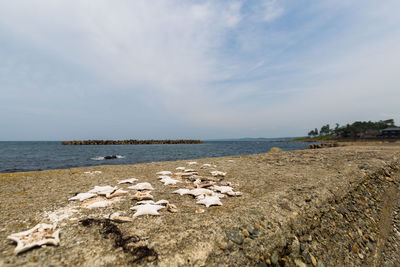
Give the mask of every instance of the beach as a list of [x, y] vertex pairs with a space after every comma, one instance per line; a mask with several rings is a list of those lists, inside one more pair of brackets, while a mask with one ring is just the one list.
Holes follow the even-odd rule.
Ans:
[[[362, 266], [382, 266], [384, 262], [391, 266], [400, 265], [400, 189], [400, 143], [356, 143], [335, 147], [276, 152], [262, 154], [147, 163], [128, 165], [100, 166], [43, 171], [0, 174], [0, 266], [30, 265], [35, 266], [80, 266], [127, 266], [131, 265], [188, 266], [266, 266], [270, 265], [303, 266]], [[103, 217], [118, 211], [129, 217], [135, 213], [130, 209], [136, 202], [125, 197], [108, 207], [91, 209], [81, 207], [81, 202], [67, 200], [81, 192], [86, 192], [96, 186], [110, 185], [126, 189], [128, 185], [118, 185], [118, 181], [134, 177], [141, 182], [149, 182], [155, 188], [151, 193], [156, 200], [165, 199], [176, 205], [178, 212], [160, 211], [160, 216], [141, 216], [124, 223], [110, 222]], [[188, 187], [186, 183], [164, 186], [155, 175], [160, 171], [175, 171], [180, 166], [194, 169], [205, 176], [216, 170], [228, 173], [219, 183], [230, 185], [243, 195], [221, 198], [222, 206], [205, 207], [196, 203], [192, 196], [173, 194], [176, 189]], [[39, 223], [56, 223], [60, 233], [60, 245], [32, 249], [18, 255], [13, 254], [15, 243], [5, 238], [10, 234], [30, 229]], [[210, 164], [217, 166], [201, 168], [202, 164]], [[195, 165], [187, 165], [192, 161], [197, 161]], [[111, 224], [113, 231], [106, 231]], [[203, 213], [196, 212], [201, 208]]]

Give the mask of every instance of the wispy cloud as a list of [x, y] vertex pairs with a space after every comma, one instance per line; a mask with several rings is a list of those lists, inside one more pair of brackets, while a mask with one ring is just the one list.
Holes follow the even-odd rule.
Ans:
[[371, 1], [340, 2], [328, 1], [311, 4], [306, 1], [293, 2], [274, 0], [252, 1], [180, 1], [162, 0], [153, 2], [143, 1], [79, 1], [28, 1], [7, 1], [0, 3], [0, 84], [0, 91], [5, 104], [0, 108], [5, 117], [0, 117], [0, 124], [10, 126], [0, 135], [0, 139], [12, 138], [14, 132], [30, 132], [23, 122], [34, 122], [29, 129], [37, 128], [37, 136], [44, 138], [57, 138], [63, 130], [73, 137], [71, 126], [75, 128], [76, 137], [106, 137], [115, 138], [119, 135], [141, 138], [248, 136], [248, 128], [256, 136], [302, 135], [305, 129], [327, 122], [344, 123], [353, 119], [380, 119], [381, 114], [396, 114], [400, 112], [395, 99], [400, 99], [399, 90], [400, 80], [396, 72], [399, 67], [400, 55], [397, 51], [400, 33], [400, 20], [396, 13], [400, 4], [393, 0], [378, 4]]

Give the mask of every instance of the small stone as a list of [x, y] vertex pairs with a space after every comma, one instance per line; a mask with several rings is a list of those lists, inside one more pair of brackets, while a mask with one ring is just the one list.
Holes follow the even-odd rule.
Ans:
[[314, 267], [318, 266], [317, 265], [317, 261], [315, 257], [310, 253], [309, 256], [310, 254], [311, 261]]
[[307, 266], [301, 259], [297, 258], [294, 260], [294, 261], [297, 267], [307, 267]]
[[358, 253], [358, 248], [356, 244], [354, 244], [352, 250], [354, 253]]
[[390, 182], [393, 182], [393, 179], [389, 177], [386, 177], [386, 180]]
[[299, 214], [300, 213], [296, 212], [291, 213], [295, 216], [299, 216]]
[[225, 232], [228, 239], [237, 244], [240, 245], [243, 243], [244, 237], [240, 229], [238, 228], [237, 228], [230, 230], [226, 230]]
[[260, 257], [260, 261], [264, 261], [265, 260], [263, 255], [261, 256]]
[[325, 265], [321, 260], [320, 262], [319, 260], [318, 265], [317, 267], [325, 267]]
[[364, 259], [364, 255], [360, 253], [358, 253], [359, 258], [362, 260]]
[[242, 233], [244, 237], [249, 237], [250, 235], [250, 234], [245, 228], [244, 230], [243, 228]]
[[271, 261], [268, 257], [268, 260], [267, 258], [265, 262], [269, 265], [271, 265]]
[[274, 251], [272, 255], [271, 260], [272, 264], [276, 264], [275, 265], [277, 264], [279, 260], [279, 256], [277, 251]]

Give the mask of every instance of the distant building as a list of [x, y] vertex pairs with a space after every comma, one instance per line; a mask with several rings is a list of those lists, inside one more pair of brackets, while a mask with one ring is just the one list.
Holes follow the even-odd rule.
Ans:
[[363, 138], [377, 138], [381, 133], [382, 132], [376, 129], [368, 129], [360, 136]]
[[381, 137], [386, 138], [400, 138], [400, 128], [388, 128], [381, 130]]

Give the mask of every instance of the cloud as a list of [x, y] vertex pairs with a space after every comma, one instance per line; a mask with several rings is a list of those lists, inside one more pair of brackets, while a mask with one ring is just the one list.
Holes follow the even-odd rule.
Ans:
[[[253, 1], [203, 1], [161, 0], [150, 3], [146, 1], [77, 1], [43, 1], [5, 1], [0, 4], [0, 41], [3, 48], [0, 52], [0, 90], [5, 103], [2, 108], [3, 114], [11, 114], [22, 123], [18, 126], [5, 117], [0, 118], [0, 123], [24, 131], [23, 121], [30, 120], [39, 123], [37, 133], [55, 123], [61, 131], [67, 129], [56, 118], [70, 122], [87, 136], [100, 134], [107, 128], [132, 136], [160, 138], [198, 135], [203, 137], [244, 136], [250, 128], [256, 136], [299, 135], [306, 129], [327, 120], [342, 122], [353, 119], [373, 119], [384, 113], [399, 114], [397, 106], [399, 80], [396, 73], [400, 56], [395, 45], [399, 42], [400, 21], [395, 11], [400, 6], [395, 0], [378, 5], [372, 2], [339, 3], [335, 1], [326, 1], [310, 5], [305, 1], [288, 2], [275, 0]], [[106, 135], [112, 137], [113, 130], [109, 130]]]

